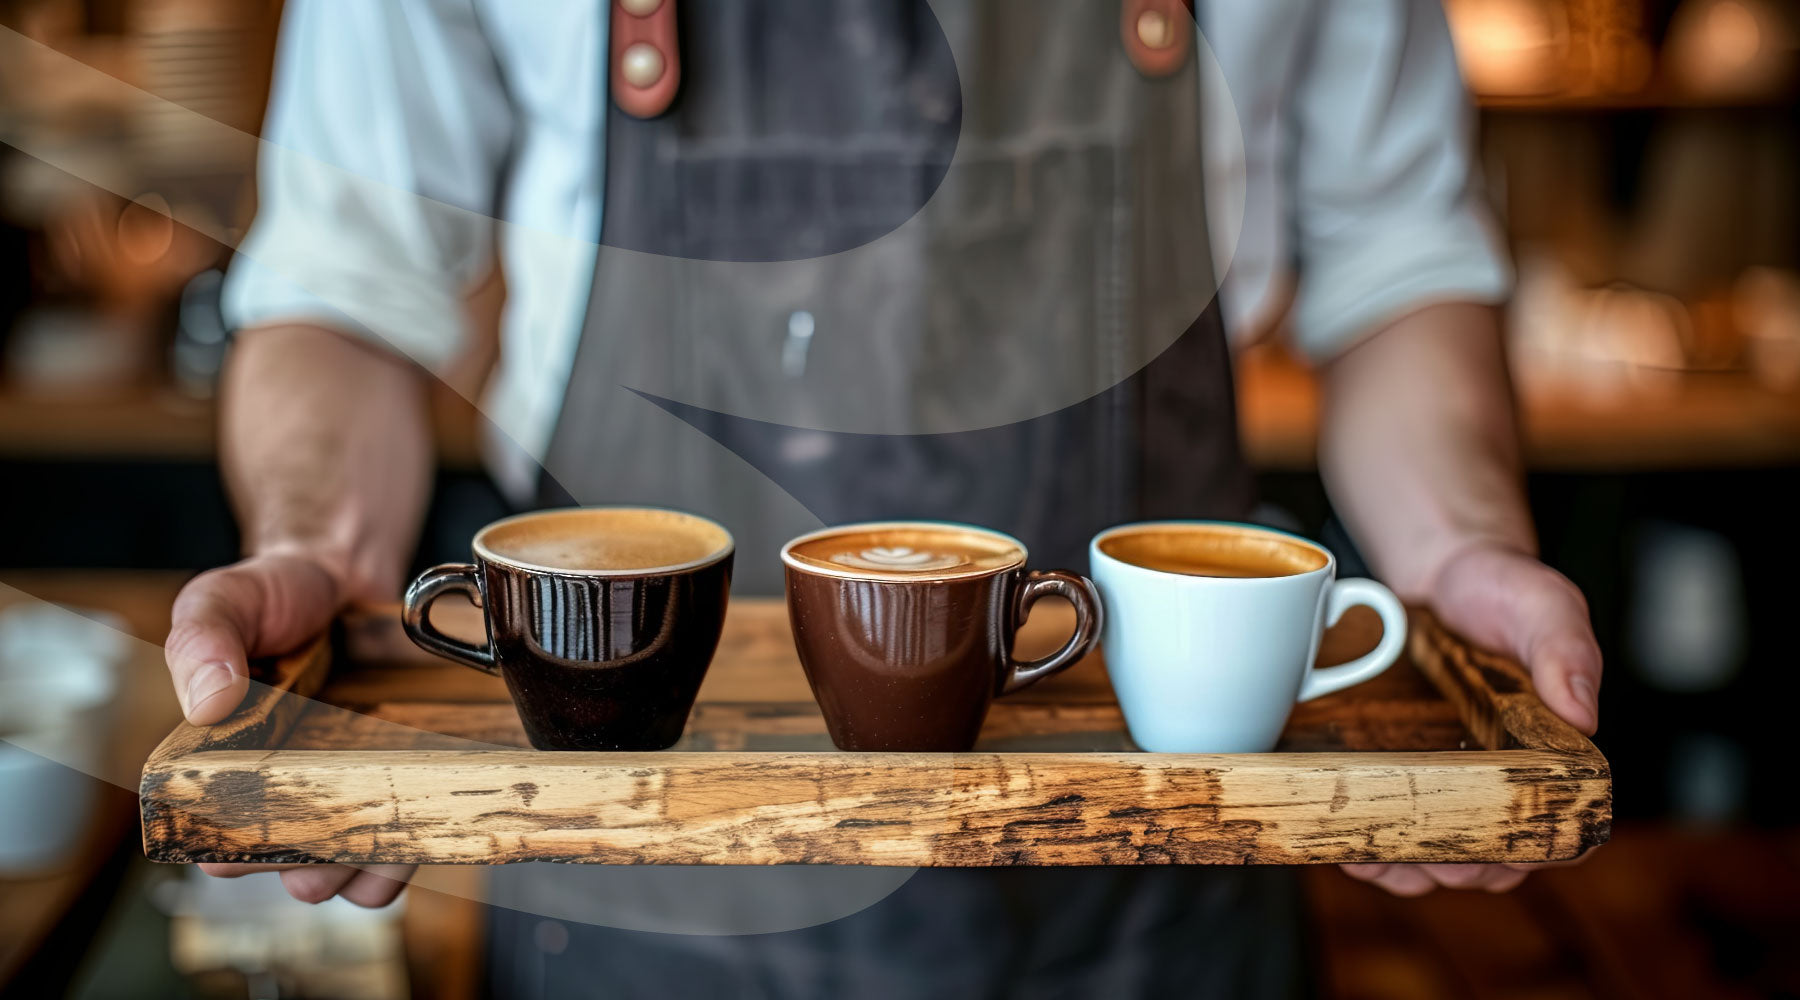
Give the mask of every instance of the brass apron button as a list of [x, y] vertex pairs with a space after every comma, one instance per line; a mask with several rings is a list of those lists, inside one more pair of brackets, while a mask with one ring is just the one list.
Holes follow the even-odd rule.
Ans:
[[1194, 16], [1190, 0], [1122, 0], [1121, 34], [1123, 46], [1134, 67], [1146, 77], [1163, 77], [1173, 74], [1185, 63], [1194, 33]]
[[676, 0], [613, 0], [611, 7], [609, 50], [609, 84], [614, 103], [626, 113], [639, 118], [652, 118], [665, 112], [673, 102], [679, 87], [680, 63], [675, 10]]
[[662, 54], [653, 46], [647, 43], [637, 43], [627, 48], [623, 54], [620, 72], [633, 87], [648, 88], [660, 79], [664, 70], [664, 60]]

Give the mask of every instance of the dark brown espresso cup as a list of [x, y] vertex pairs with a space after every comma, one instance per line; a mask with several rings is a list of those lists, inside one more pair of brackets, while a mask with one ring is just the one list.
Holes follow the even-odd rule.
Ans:
[[[654, 508], [594, 507], [534, 512], [498, 521], [480, 530], [473, 540], [475, 563], [439, 565], [422, 573], [405, 594], [404, 627], [419, 647], [504, 678], [533, 747], [548, 750], [651, 750], [667, 748], [678, 740], [717, 645], [725, 616], [734, 551], [733, 539], [723, 526], [694, 515]], [[488, 643], [475, 646], [442, 633], [429, 622], [427, 610], [436, 597], [452, 590], [466, 593], [484, 609]]]
[[[846, 751], [965, 751], [974, 746], [993, 698], [1021, 689], [1076, 662], [1095, 646], [1103, 624], [1100, 599], [1092, 581], [1071, 572], [1026, 570], [1027, 549], [1014, 538], [982, 528], [934, 522], [887, 522], [834, 527], [795, 538], [783, 548], [789, 614], [798, 653], [835, 745]], [[1041, 659], [1020, 663], [1012, 654], [1015, 633], [1036, 600], [1051, 594], [1071, 601], [1077, 613], [1076, 629], [1061, 649]]]

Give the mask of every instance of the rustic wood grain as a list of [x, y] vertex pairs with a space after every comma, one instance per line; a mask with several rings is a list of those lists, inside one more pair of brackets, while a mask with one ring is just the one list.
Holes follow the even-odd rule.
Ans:
[[[298, 720], [230, 721], [221, 735], [166, 745], [145, 769], [145, 849], [154, 860], [499, 863], [539, 860], [615, 863], [738, 864], [819, 863], [932, 866], [1551, 860], [1572, 857], [1606, 838], [1610, 822], [1610, 775], [1599, 753], [1540, 706], [1522, 668], [1459, 644], [1423, 612], [1415, 612], [1412, 657], [1375, 681], [1297, 708], [1277, 754], [1169, 755], [1132, 753], [1098, 655], [994, 708], [977, 751], [965, 754], [869, 754], [832, 751], [787, 637], [786, 615], [778, 602], [739, 601], [681, 746], [662, 753], [543, 753], [528, 749], [503, 687], [476, 672], [396, 646], [386, 614], [346, 622], [343, 645], [353, 653]], [[1374, 616], [1351, 616], [1328, 636], [1322, 662], [1339, 662], [1372, 647], [1380, 631]], [[1034, 620], [1020, 644], [1055, 642], [1069, 623], [1055, 611]], [[323, 675], [316, 651], [297, 677]]]
[[193, 753], [278, 744], [309, 705], [308, 699], [322, 687], [332, 662], [331, 639], [323, 635], [288, 656], [252, 661], [250, 686], [242, 705], [234, 714], [216, 725], [199, 728], [183, 722], [153, 751], [151, 763], [177, 759]]
[[1471, 730], [1490, 750], [1518, 746], [1557, 750], [1579, 756], [1600, 757], [1586, 737], [1550, 711], [1538, 697], [1528, 672], [1520, 665], [1500, 655], [1472, 647], [1448, 632], [1427, 609], [1415, 608], [1408, 612], [1413, 620], [1409, 642], [1409, 655], [1413, 662], [1457, 708]]
[[155, 858], [153, 831], [164, 831], [175, 821], [167, 811], [178, 805], [162, 792], [167, 782], [188, 760], [203, 759], [210, 753], [248, 747], [264, 747], [278, 744], [312, 703], [308, 699], [322, 687], [333, 660], [331, 636], [322, 636], [287, 656], [251, 662], [252, 676], [246, 698], [236, 713], [215, 725], [200, 728], [181, 721], [152, 753], [144, 768], [139, 791], [139, 808], [147, 856]]
[[[478, 749], [469, 742], [494, 747], [528, 747], [525, 733], [510, 702], [428, 702], [398, 701], [314, 706], [291, 731], [283, 744], [290, 749]], [[1478, 746], [1447, 702], [1373, 699], [1311, 704], [1298, 707], [1278, 749], [1299, 752], [1463, 749]], [[677, 750], [831, 750], [822, 715], [814, 702], [752, 702], [704, 702], [697, 704]], [[1010, 699], [996, 703], [987, 720], [977, 750], [1057, 749], [1071, 752], [1131, 749], [1117, 704], [1049, 703], [1014, 703]], [[335, 700], [335, 685], [323, 696]]]
[[1371, 755], [905, 754], [664, 752], [651, 761], [639, 754], [561, 753], [546, 762], [530, 751], [396, 751], [354, 756], [330, 751], [219, 751], [192, 755], [158, 789], [170, 806], [148, 830], [157, 860], [503, 863], [534, 860], [691, 864], [1009, 865], [1391, 861], [1548, 860], [1570, 857], [1591, 846], [1592, 824], [1579, 820], [1585, 804], [1603, 797], [1605, 777], [1569, 767], [1563, 755], [1538, 751], [1457, 751]]

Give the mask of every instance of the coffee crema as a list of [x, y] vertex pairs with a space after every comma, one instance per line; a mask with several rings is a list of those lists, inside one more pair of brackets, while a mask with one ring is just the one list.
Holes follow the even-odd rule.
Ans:
[[1116, 560], [1155, 571], [1191, 576], [1225, 578], [1269, 578], [1291, 576], [1316, 571], [1326, 566], [1330, 560], [1326, 553], [1310, 544], [1272, 532], [1239, 526], [1194, 524], [1190, 525], [1156, 525], [1125, 529], [1103, 537], [1098, 543], [1099, 551]]
[[500, 521], [483, 530], [475, 539], [475, 550], [485, 558], [535, 569], [577, 573], [631, 573], [665, 571], [710, 563], [733, 549], [733, 539], [723, 527], [705, 519], [675, 511], [652, 508], [596, 507], [535, 512]]
[[949, 579], [980, 575], [1023, 565], [1027, 552], [1018, 542], [1001, 534], [957, 526], [898, 522], [881, 524], [853, 525], [805, 536], [790, 543], [783, 551], [784, 561], [795, 568], [841, 576], [903, 580], [928, 578]]

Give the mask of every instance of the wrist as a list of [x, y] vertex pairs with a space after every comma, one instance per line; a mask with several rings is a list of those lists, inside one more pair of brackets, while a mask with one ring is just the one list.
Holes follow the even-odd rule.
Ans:
[[335, 539], [286, 535], [266, 535], [254, 539], [246, 554], [253, 558], [302, 561], [320, 572], [330, 581], [338, 606], [356, 600], [389, 600], [398, 592], [404, 570], [399, 556], [370, 557], [376, 546], [358, 545]]
[[1452, 568], [1465, 561], [1499, 555], [1537, 559], [1537, 550], [1534, 540], [1528, 535], [1524, 537], [1500, 532], [1471, 532], [1448, 537], [1436, 543], [1419, 547], [1414, 558], [1403, 561], [1388, 578], [1389, 586], [1404, 598], [1419, 601], [1428, 600], [1442, 589], [1442, 581]]

